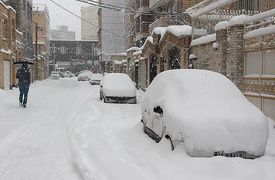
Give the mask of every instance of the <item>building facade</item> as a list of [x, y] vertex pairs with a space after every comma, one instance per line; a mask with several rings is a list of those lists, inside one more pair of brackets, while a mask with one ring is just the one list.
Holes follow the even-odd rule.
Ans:
[[33, 46], [35, 51], [34, 72], [34, 80], [41, 80], [49, 77], [49, 67], [50, 45], [50, 34], [49, 27], [50, 23], [49, 12], [47, 6], [43, 4], [33, 4], [32, 26], [33, 38], [32, 36], [33, 42]]
[[0, 54], [0, 89], [8, 90], [13, 86], [15, 82], [14, 81], [15, 79], [14, 74], [13, 62], [16, 61], [16, 13], [14, 9], [10, 6], [6, 6], [1, 0], [0, 2]]
[[96, 41], [98, 40], [97, 33], [99, 28], [96, 26], [98, 23], [98, 14], [97, 16], [98, 7], [94, 6], [89, 6], [87, 7], [81, 7], [81, 16], [82, 20], [81, 21], [81, 40], [91, 40]]
[[50, 31], [51, 40], [67, 40], [74, 41], [76, 38], [76, 33], [72, 31], [70, 31], [68, 30], [68, 26], [60, 25], [62, 26], [58, 26], [57, 29], [53, 30], [52, 28]]
[[[102, 46], [102, 52], [104, 52], [107, 54], [114, 54], [121, 53], [125, 52], [124, 39], [125, 35], [124, 30], [124, 11], [120, 10], [115, 10], [103, 8], [101, 9], [102, 17]], [[123, 6], [124, 2], [124, 0], [102, 0], [101, 3], [105, 3], [114, 5], [115, 6]]]
[[[70, 71], [75, 73], [85, 69], [89, 69], [94, 67], [98, 60], [97, 56], [98, 50], [98, 41], [69, 41], [55, 40], [51, 40], [50, 43], [50, 50], [51, 48], [50, 58], [52, 62], [52, 64], [57, 64], [57, 65], [65, 68]], [[50, 70], [53, 70], [53, 66], [52, 69]]]
[[34, 52], [33, 51], [32, 32], [31, 30], [32, 28], [32, 7], [33, 1], [31, 0], [6, 0], [6, 2], [5, 3], [9, 5], [15, 9], [16, 13], [16, 27], [23, 35], [23, 45], [22, 43], [23, 51], [23, 59], [25, 60], [32, 61], [33, 59]]

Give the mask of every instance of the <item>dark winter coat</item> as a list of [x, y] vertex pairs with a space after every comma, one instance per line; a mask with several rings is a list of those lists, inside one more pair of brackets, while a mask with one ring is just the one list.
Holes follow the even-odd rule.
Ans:
[[30, 72], [28, 68], [21, 68], [19, 69], [18, 70], [16, 76], [17, 79], [19, 79], [18, 85], [20, 86], [23, 85], [29, 85], [31, 80], [31, 77]]

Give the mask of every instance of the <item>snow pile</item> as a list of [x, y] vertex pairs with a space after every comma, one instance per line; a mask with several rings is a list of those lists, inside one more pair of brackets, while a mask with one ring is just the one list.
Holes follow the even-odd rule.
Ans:
[[133, 82], [132, 81], [128, 75], [121, 73], [110, 73], [106, 75], [105, 75], [102, 82], [103, 91], [105, 96], [108, 97], [135, 97], [136, 95], [136, 89]]
[[195, 46], [208, 43], [211, 42], [216, 41], [216, 33], [215, 33], [213, 34], [212, 34], [198, 38], [194, 40], [191, 42], [191, 46]]
[[255, 37], [262, 36], [270, 34], [275, 33], [275, 25], [273, 25], [268, 27], [262, 28], [258, 28], [260, 29], [253, 30], [245, 34], [244, 35], [244, 39], [254, 38]]
[[229, 22], [227, 21], [222, 21], [216, 24], [214, 29], [216, 30], [214, 31], [224, 30], [222, 29], [227, 29], [229, 26]]
[[264, 155], [268, 137], [268, 124], [267, 119], [263, 113], [248, 101], [235, 85], [231, 81], [221, 74], [209, 71], [201, 70], [174, 70], [161, 73], [156, 77], [148, 88], [141, 102], [141, 110], [144, 117], [145, 111], [149, 113], [152, 118], [154, 116], [153, 107], [160, 106], [163, 110], [163, 121], [166, 125], [166, 133], [170, 135], [173, 140], [184, 140], [185, 151], [191, 156], [213, 156], [215, 152], [233, 153], [239, 151], [244, 151], [253, 155], [258, 156]]

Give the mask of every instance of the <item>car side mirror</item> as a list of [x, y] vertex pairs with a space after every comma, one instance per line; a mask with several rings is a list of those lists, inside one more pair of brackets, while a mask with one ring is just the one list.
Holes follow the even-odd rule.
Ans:
[[160, 106], [156, 106], [156, 108], [155, 106], [153, 110], [156, 114], [157, 113], [161, 115], [163, 114], [163, 110]]

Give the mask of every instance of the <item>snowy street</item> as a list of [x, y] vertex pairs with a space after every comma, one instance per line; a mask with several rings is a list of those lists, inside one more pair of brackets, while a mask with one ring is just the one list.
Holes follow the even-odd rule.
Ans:
[[28, 103], [26, 110], [18, 105], [18, 88], [11, 91], [0, 91], [0, 180], [113, 180], [165, 180], [169, 179], [174, 180], [185, 179], [200, 180], [246, 180], [275, 180], [275, 136], [274, 121], [270, 119], [269, 124], [270, 128], [268, 145], [266, 151], [266, 156], [253, 160], [238, 158], [215, 157], [211, 158], [192, 158], [187, 155], [182, 144], [176, 144], [175, 150], [171, 151], [169, 140], [164, 138], [157, 144], [143, 133], [140, 111], [140, 102], [143, 92], [138, 91], [138, 104], [106, 104], [99, 100], [99, 86], [92, 86], [87, 82], [79, 82], [75, 79], [65, 79], [53, 80], [49, 79], [31, 84]]

